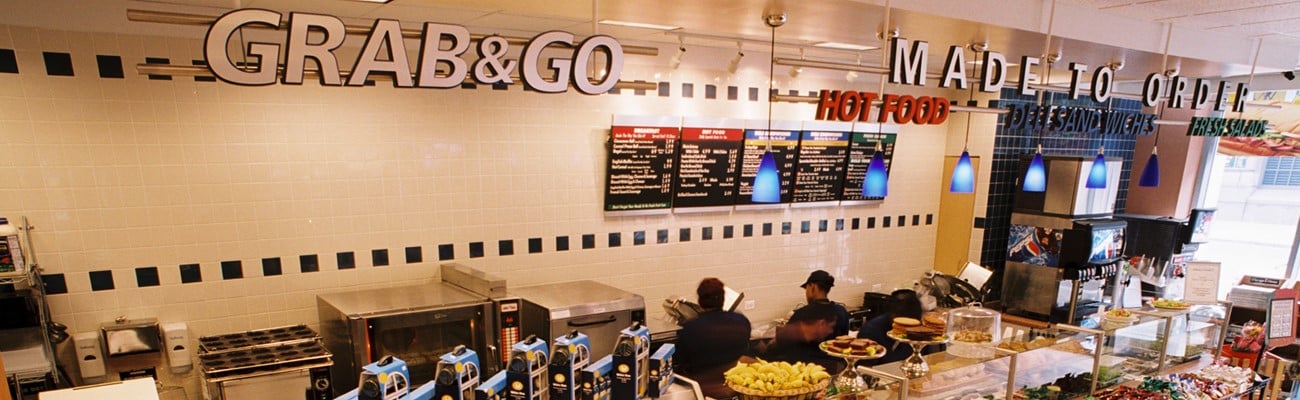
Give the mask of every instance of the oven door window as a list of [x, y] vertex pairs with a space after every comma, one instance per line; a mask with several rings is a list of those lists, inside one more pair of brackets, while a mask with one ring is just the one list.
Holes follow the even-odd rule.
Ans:
[[412, 377], [433, 377], [436, 373], [436, 364], [441, 355], [451, 351], [456, 345], [464, 345], [472, 350], [478, 348], [483, 333], [481, 308], [468, 308], [456, 310], [441, 310], [372, 319], [370, 326], [370, 360], [378, 360], [387, 355], [391, 355], [406, 361]]

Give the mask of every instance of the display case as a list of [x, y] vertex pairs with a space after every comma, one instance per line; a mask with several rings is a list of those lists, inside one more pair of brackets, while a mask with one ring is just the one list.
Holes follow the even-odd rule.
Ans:
[[1120, 374], [1110, 367], [1102, 368], [1100, 362], [1104, 332], [1061, 324], [1036, 329], [1012, 329], [1016, 334], [1004, 336], [1004, 340], [998, 344], [998, 348], [1016, 353], [1016, 367], [1013, 380], [1017, 390], [1052, 385], [1059, 387], [1063, 395], [1080, 396], [1117, 384]]
[[983, 397], [1010, 398], [1014, 384], [1013, 379], [1016, 363], [1013, 352], [995, 348], [991, 357], [982, 358], [957, 357], [945, 352], [936, 352], [924, 356], [930, 368], [928, 375], [917, 378], [907, 378], [902, 368], [903, 361], [868, 368], [858, 368], [861, 372], [876, 379], [871, 393], [866, 396], [870, 399], [904, 399], [937, 400]]
[[1226, 334], [1227, 321], [1230, 317], [1231, 304], [1226, 302], [1190, 304], [1186, 307], [1172, 308], [1155, 308], [1148, 306], [1143, 309], [1131, 310], [1138, 318], [1133, 325], [1108, 331], [1101, 359], [1101, 366], [1118, 367], [1131, 377], [1151, 374], [1180, 364], [1198, 360], [1203, 356], [1217, 357]]
[[1131, 325], [1106, 331], [1107, 335], [1104, 342], [1100, 365], [1117, 369], [1122, 372], [1126, 379], [1136, 379], [1141, 376], [1153, 374], [1163, 369], [1165, 345], [1170, 333], [1170, 316], [1138, 310], [1131, 310], [1136, 318], [1135, 322]]

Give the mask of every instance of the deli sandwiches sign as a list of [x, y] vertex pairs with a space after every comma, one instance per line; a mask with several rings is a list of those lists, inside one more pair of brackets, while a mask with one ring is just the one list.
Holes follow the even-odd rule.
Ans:
[[[457, 88], [469, 77], [482, 84], [513, 84], [512, 72], [517, 68], [524, 85], [529, 89], [545, 93], [562, 93], [572, 86], [582, 93], [595, 95], [607, 92], [619, 81], [623, 67], [623, 47], [614, 37], [595, 35], [576, 43], [573, 33], [558, 31], [544, 32], [532, 38], [524, 47], [519, 60], [505, 59], [510, 49], [506, 38], [490, 34], [479, 41], [474, 49], [479, 58], [471, 64], [463, 57], [471, 48], [471, 35], [464, 26], [429, 22], [423, 24], [415, 67], [413, 72], [399, 20], [377, 19], [366, 37], [360, 55], [352, 64], [350, 73], [342, 74], [335, 52], [343, 43], [348, 32], [342, 20], [335, 16], [296, 12], [290, 13], [286, 24], [281, 13], [262, 9], [240, 9], [222, 15], [209, 28], [204, 43], [204, 53], [210, 69], [219, 80], [239, 85], [260, 86], [278, 83], [298, 85], [303, 82], [309, 60], [319, 66], [320, 84], [327, 86], [364, 86], [371, 74], [383, 74], [393, 77], [395, 86], [407, 88]], [[286, 31], [286, 44], [254, 42], [248, 44], [246, 51], [251, 65], [238, 66], [227, 50], [232, 35], [242, 28], [254, 26]], [[589, 80], [592, 57], [604, 57], [605, 70], [600, 81]], [[543, 51], [550, 49], [568, 50], [562, 57], [543, 57]], [[282, 57], [285, 61], [281, 75], [277, 63]], [[439, 66], [447, 72], [438, 73]]]

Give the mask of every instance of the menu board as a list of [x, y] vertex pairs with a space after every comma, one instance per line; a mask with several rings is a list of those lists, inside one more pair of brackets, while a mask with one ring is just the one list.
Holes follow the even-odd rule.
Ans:
[[834, 201], [838, 199], [843, 186], [850, 136], [850, 132], [802, 131], [800, 135], [798, 166], [795, 174], [793, 202], [801, 202]]
[[800, 132], [795, 130], [772, 130], [746, 129], [744, 139], [744, 148], [742, 152], [742, 160], [739, 177], [738, 196], [735, 203], [739, 205], [753, 204], [752, 199], [753, 190], [752, 185], [762, 157], [766, 150], [770, 147], [778, 168], [781, 173], [781, 203], [789, 203], [792, 199], [792, 188], [794, 173], [798, 160], [798, 149]]
[[740, 128], [704, 127], [689, 127], [683, 127], [678, 152], [678, 167], [673, 199], [673, 207], [729, 206], [734, 204], [738, 185], [737, 173], [744, 137], [744, 130]]
[[878, 200], [882, 198], [867, 198], [862, 196], [864, 180], [867, 168], [875, 151], [878, 142], [881, 146], [887, 173], [892, 170], [892, 157], [897, 135], [893, 133], [879, 133], [853, 132], [850, 137], [848, 153], [848, 158], [842, 190], [841, 200]]
[[616, 119], [608, 142], [605, 205], [605, 211], [620, 211], [658, 209], [666, 209], [672, 207], [672, 193], [676, 150], [679, 133], [679, 119], [674, 118], [669, 121], [656, 121], [652, 118], [641, 119], [629, 117], [625, 119]]
[[1184, 274], [1185, 280], [1184, 300], [1191, 302], [1212, 302], [1217, 301], [1219, 288], [1221, 263], [1217, 262], [1192, 261], [1188, 262]]

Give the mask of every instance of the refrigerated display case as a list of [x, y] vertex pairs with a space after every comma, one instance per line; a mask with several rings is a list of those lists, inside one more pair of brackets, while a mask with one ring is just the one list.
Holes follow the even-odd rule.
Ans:
[[902, 368], [903, 361], [868, 368], [858, 367], [863, 374], [877, 378], [874, 393], [868, 397], [872, 399], [905, 399], [938, 400], [971, 396], [1001, 398], [1010, 398], [1015, 384], [1013, 379], [1016, 363], [1013, 352], [996, 348], [992, 357], [982, 358], [957, 357], [944, 352], [937, 352], [924, 356], [930, 368], [928, 375], [917, 378], [907, 378]]
[[1004, 337], [998, 348], [1016, 353], [1016, 367], [1014, 373], [1014, 381], [1017, 388], [1032, 387], [1053, 384], [1061, 388], [1064, 394], [1083, 395], [1118, 383], [1118, 374], [1111, 368], [1101, 368], [1100, 363], [1104, 331], [1088, 329], [1062, 324], [1057, 324], [1041, 329], [1019, 329], [1015, 335]]
[[1220, 343], [1225, 339], [1231, 310], [1231, 303], [1225, 302], [1191, 304], [1185, 309], [1159, 309], [1148, 306], [1143, 309], [1130, 310], [1139, 318], [1133, 325], [1107, 332], [1106, 346], [1102, 354], [1103, 366], [1118, 366], [1128, 375], [1138, 376], [1165, 370], [1177, 365], [1197, 360], [1204, 356], [1217, 357], [1221, 349]]

